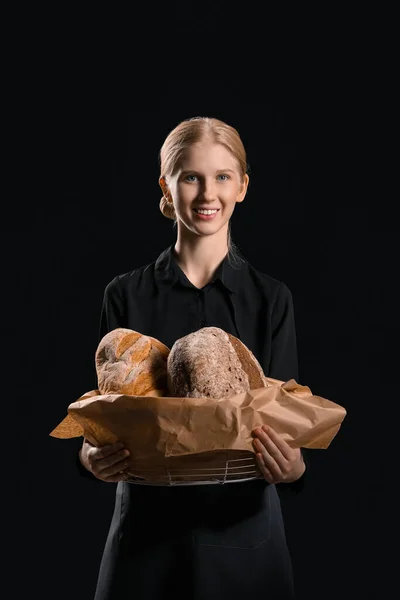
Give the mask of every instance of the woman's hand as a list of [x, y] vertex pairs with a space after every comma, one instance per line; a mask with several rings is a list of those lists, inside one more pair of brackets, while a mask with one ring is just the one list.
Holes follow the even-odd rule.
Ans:
[[84, 467], [100, 480], [107, 482], [114, 482], [123, 481], [128, 478], [128, 474], [125, 470], [129, 465], [129, 451], [124, 448], [123, 444], [119, 443], [112, 444], [99, 447], [95, 447], [85, 439], [79, 454], [80, 460]]
[[269, 426], [264, 425], [253, 430], [252, 433], [254, 437], [253, 444], [256, 454], [258, 464], [261, 472], [264, 477], [269, 483], [274, 484], [284, 482], [288, 483], [295, 481], [301, 477], [305, 470], [305, 466], [300, 448], [292, 449], [282, 437]]

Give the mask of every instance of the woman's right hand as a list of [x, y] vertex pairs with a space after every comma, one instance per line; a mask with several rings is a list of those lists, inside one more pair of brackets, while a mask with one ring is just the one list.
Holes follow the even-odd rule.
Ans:
[[129, 451], [125, 449], [122, 443], [118, 443], [97, 447], [91, 444], [88, 440], [84, 439], [79, 455], [80, 460], [83, 466], [97, 478], [106, 482], [115, 482], [124, 481], [128, 478], [128, 474], [125, 470], [129, 465]]

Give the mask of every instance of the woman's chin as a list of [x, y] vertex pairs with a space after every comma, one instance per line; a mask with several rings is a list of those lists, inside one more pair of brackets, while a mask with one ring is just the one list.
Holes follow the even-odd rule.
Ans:
[[228, 222], [224, 222], [220, 219], [222, 218], [206, 220], [197, 218], [187, 218], [185, 215], [185, 218], [178, 217], [178, 228], [181, 227], [180, 234], [184, 228], [186, 234], [205, 235], [213, 235], [223, 230], [227, 236], [227, 233]]

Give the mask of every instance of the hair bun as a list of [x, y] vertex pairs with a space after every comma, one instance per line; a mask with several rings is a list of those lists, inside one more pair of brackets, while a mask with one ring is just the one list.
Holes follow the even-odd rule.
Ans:
[[170, 219], [174, 220], [176, 217], [175, 209], [173, 203], [168, 201], [165, 197], [166, 196], [162, 196], [159, 206], [161, 211], [164, 216]]

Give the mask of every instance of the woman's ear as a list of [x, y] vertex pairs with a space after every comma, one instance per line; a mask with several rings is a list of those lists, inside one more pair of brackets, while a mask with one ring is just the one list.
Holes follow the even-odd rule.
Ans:
[[237, 202], [242, 202], [244, 199], [246, 195], [249, 183], [249, 178], [248, 174], [244, 174], [243, 178], [238, 196]]
[[159, 179], [159, 184], [163, 193], [164, 196], [166, 197], [168, 193], [168, 187], [164, 176], [160, 176]]

